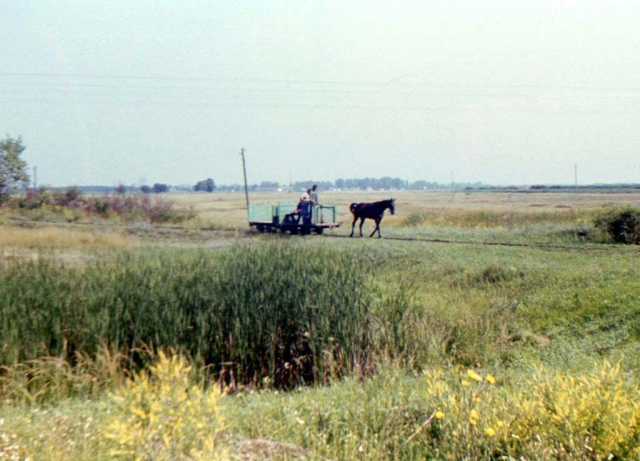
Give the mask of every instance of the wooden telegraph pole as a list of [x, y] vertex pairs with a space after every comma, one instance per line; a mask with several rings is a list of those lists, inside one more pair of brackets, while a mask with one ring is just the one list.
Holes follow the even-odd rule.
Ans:
[[250, 218], [249, 213], [250, 204], [248, 188], [247, 173], [246, 169], [245, 150], [244, 148], [241, 148], [240, 154], [242, 159], [243, 172], [244, 178], [244, 183], [245, 195], [247, 214], [247, 218], [249, 219]]

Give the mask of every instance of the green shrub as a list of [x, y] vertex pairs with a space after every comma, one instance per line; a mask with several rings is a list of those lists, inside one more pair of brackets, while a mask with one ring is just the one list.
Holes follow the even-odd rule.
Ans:
[[595, 224], [596, 228], [607, 234], [610, 239], [616, 243], [631, 244], [640, 244], [640, 209], [630, 208], [625, 208], [611, 211], [595, 219]]
[[23, 196], [18, 196], [10, 198], [7, 203], [7, 207], [27, 213], [29, 218], [35, 220], [56, 220], [61, 217], [68, 222], [74, 222], [85, 216], [89, 217], [93, 216], [108, 219], [116, 217], [124, 221], [148, 221], [154, 223], [180, 223], [193, 219], [195, 215], [194, 209], [177, 209], [174, 203], [159, 197], [151, 198], [147, 196], [140, 196], [134, 195], [126, 196], [122, 194], [98, 196], [83, 196], [78, 188], [73, 187], [63, 192], [51, 192], [43, 188], [36, 190], [30, 190]]

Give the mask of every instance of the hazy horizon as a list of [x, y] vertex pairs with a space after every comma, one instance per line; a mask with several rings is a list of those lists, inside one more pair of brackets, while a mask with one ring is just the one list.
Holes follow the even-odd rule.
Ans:
[[[557, 186], [569, 189], [575, 186], [575, 182], [555, 183], [541, 183], [521, 184], [517, 183], [507, 184], [496, 184], [479, 181], [450, 182], [442, 181], [430, 181], [424, 180], [432, 184], [436, 184], [439, 189], [425, 189], [425, 191], [436, 190], [446, 190], [452, 186], [459, 187], [475, 185], [483, 187], [510, 188], [508, 187], [527, 188], [538, 186], [551, 187]], [[152, 181], [145, 183], [134, 182], [126, 183], [121, 182], [112, 184], [101, 183], [89, 184], [51, 184], [38, 181], [40, 187], [59, 189], [78, 187], [83, 188], [110, 188], [116, 190], [120, 185], [129, 188], [139, 188], [143, 186], [152, 186], [159, 181]], [[278, 187], [284, 188], [309, 183], [320, 183], [320, 190], [324, 190], [323, 183], [335, 183], [339, 179], [347, 180], [354, 179], [368, 179], [362, 178], [343, 178], [325, 179], [321, 178], [293, 179], [291, 183], [266, 180], [256, 181], [249, 180], [248, 185], [252, 187], [256, 186], [261, 187], [261, 182], [277, 182]], [[640, 186], [640, 182], [602, 182], [600, 183], [579, 183], [580, 188], [617, 186], [630, 187]], [[233, 182], [216, 182], [216, 193], [220, 188], [237, 187], [243, 188], [243, 180]], [[163, 182], [168, 186], [181, 189], [187, 187], [192, 188], [196, 183], [181, 183]], [[347, 187], [342, 190], [359, 190], [359, 187]], [[393, 188], [381, 188], [372, 190], [396, 190]], [[421, 181], [424, 179], [418, 179], [410, 182]], [[382, 177], [376, 177], [371, 179], [379, 179]], [[410, 189], [414, 191], [423, 189]]]
[[143, 0], [131, 2], [0, 0], [3, 17], [0, 82], [0, 135], [21, 135], [27, 147], [25, 159], [38, 167], [39, 184], [74, 185], [152, 183], [190, 184], [210, 176], [221, 184], [242, 183], [239, 148], [246, 147], [250, 182], [348, 178], [388, 176], [441, 182], [482, 182], [488, 184], [573, 184], [575, 163], [579, 166], [579, 183], [640, 183], [640, 4], [611, 0], [472, 1], [343, 2], [329, 1], [214, 3], [201, 0], [177, 4]]

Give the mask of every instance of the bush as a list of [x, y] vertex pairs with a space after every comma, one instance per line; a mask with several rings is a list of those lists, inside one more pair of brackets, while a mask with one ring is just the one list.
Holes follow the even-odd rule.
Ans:
[[126, 221], [135, 221], [146, 220], [153, 223], [180, 223], [191, 219], [195, 217], [193, 210], [182, 210], [176, 209], [175, 204], [160, 197], [151, 198], [147, 196], [125, 196], [121, 194], [96, 197], [84, 197], [78, 188], [71, 188], [64, 192], [50, 193], [46, 189], [29, 190], [24, 197], [16, 197], [9, 200], [8, 206], [15, 209], [34, 210], [29, 216], [34, 220], [38, 220], [38, 216], [44, 214], [49, 219], [55, 219], [56, 215], [61, 215], [64, 220], [70, 222], [78, 221], [85, 215], [108, 219], [112, 217], [117, 217]]
[[612, 211], [597, 218], [595, 222], [596, 228], [608, 235], [611, 240], [617, 243], [630, 244], [640, 244], [640, 209], [629, 208]]
[[205, 391], [202, 387], [191, 383], [192, 370], [187, 361], [179, 356], [168, 356], [160, 352], [157, 362], [150, 368], [150, 373], [142, 373], [119, 388], [111, 398], [116, 410], [106, 423], [104, 434], [107, 444], [113, 446], [110, 454], [118, 459], [153, 459], [159, 461], [181, 459], [210, 461], [230, 459], [227, 453], [219, 447], [219, 436], [224, 429], [224, 421], [221, 415], [220, 401], [223, 395], [215, 385]]
[[533, 459], [542, 454], [548, 459], [636, 459], [640, 454], [640, 408], [635, 397], [640, 389], [635, 381], [629, 379], [620, 367], [605, 363], [591, 372], [576, 376], [566, 372], [539, 369], [526, 379], [511, 387], [498, 385], [491, 374], [484, 377], [472, 370], [457, 376], [449, 371], [432, 371], [427, 378], [428, 403], [432, 414], [430, 425], [415, 433], [436, 452], [445, 453], [452, 459], [468, 457], [476, 459]]
[[266, 377], [280, 388], [324, 379], [335, 373], [346, 372], [367, 359], [369, 300], [366, 288], [366, 274], [361, 272], [354, 255], [334, 250], [293, 247], [282, 244], [271, 244], [258, 247], [238, 247], [216, 257], [206, 253], [165, 253], [143, 256], [124, 255], [111, 262], [93, 262], [84, 268], [67, 268], [43, 259], [33, 262], [21, 262], [0, 271], [0, 366], [46, 356], [63, 356], [72, 362], [78, 351], [93, 356], [103, 344], [126, 352], [142, 345], [177, 348], [196, 360], [209, 365], [228, 382], [257, 383]]
[[51, 195], [46, 190], [42, 189], [37, 190], [29, 189], [24, 196], [7, 198], [6, 203], [10, 208], [27, 209], [29, 210], [34, 209], [38, 209], [50, 203], [51, 203]]
[[73, 203], [77, 201], [81, 198], [82, 194], [79, 188], [75, 187], [72, 187], [67, 189], [64, 193], [60, 194], [58, 200], [58, 205], [63, 206], [68, 206]]

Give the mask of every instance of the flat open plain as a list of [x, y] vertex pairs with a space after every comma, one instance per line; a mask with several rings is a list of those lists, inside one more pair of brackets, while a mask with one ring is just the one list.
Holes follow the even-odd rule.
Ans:
[[[321, 194], [321, 202], [340, 206], [341, 228], [322, 236], [262, 235], [247, 228], [243, 193], [164, 195], [180, 210], [193, 210], [194, 218], [180, 223], [154, 224], [84, 216], [69, 223], [60, 209], [36, 213], [2, 209], [0, 216], [0, 430], [0, 459], [133, 459], [142, 448], [159, 460], [177, 452], [189, 459], [211, 439], [233, 459], [362, 459], [385, 460], [452, 459], [638, 459], [640, 448], [640, 407], [636, 399], [640, 389], [640, 251], [637, 245], [614, 244], [593, 224], [599, 215], [621, 207], [640, 206], [640, 194], [596, 193], [475, 193], [343, 192]], [[382, 222], [383, 239], [350, 239], [349, 203], [390, 198], [397, 199], [397, 213]], [[154, 377], [143, 387], [122, 384], [131, 371], [133, 353], [137, 363], [158, 363]], [[251, 194], [254, 203], [294, 203], [298, 194]], [[178, 362], [163, 362], [157, 350], [180, 351], [194, 371], [186, 375]], [[227, 395], [217, 395], [218, 385], [201, 387], [214, 370]], [[163, 421], [181, 422], [172, 432]], [[153, 345], [148, 355], [132, 352]]]

